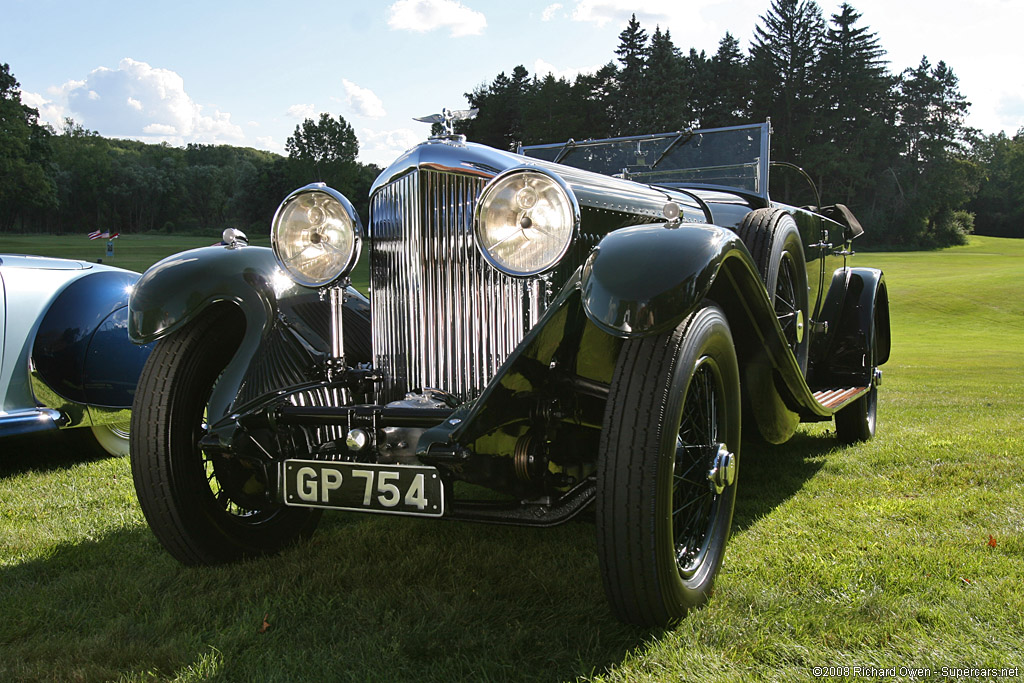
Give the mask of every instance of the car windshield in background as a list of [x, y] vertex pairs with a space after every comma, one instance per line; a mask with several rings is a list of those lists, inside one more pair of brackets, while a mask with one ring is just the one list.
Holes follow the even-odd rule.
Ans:
[[603, 174], [658, 185], [704, 185], [740, 190], [759, 195], [766, 194], [768, 154], [768, 123], [756, 125], [578, 142], [525, 146], [519, 150], [524, 155]]

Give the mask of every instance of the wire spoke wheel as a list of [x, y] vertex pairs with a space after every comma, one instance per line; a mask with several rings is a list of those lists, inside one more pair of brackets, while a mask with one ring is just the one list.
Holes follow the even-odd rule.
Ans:
[[238, 310], [230, 306], [209, 309], [178, 331], [157, 343], [142, 373], [132, 414], [131, 453], [133, 476], [141, 508], [156, 537], [172, 555], [185, 564], [208, 564], [221, 563], [277, 551], [295, 540], [312, 534], [320, 515], [318, 511], [302, 508], [291, 508], [271, 501], [262, 469], [241, 458], [227, 458], [205, 451], [200, 444], [207, 431], [207, 408], [212, 392], [240, 342], [245, 322], [237, 317]]
[[713, 470], [720, 445], [718, 439], [719, 400], [717, 380], [712, 362], [705, 358], [698, 365], [691, 382], [683, 411], [683, 420], [678, 438], [674, 464], [672, 530], [678, 567], [684, 577], [692, 576], [707, 553], [717, 495], [708, 480], [708, 473]]
[[796, 288], [796, 282], [797, 278], [793, 255], [786, 251], [780, 260], [777, 277], [774, 300], [774, 309], [787, 343], [796, 357], [800, 352], [800, 346], [803, 336], [803, 312]]

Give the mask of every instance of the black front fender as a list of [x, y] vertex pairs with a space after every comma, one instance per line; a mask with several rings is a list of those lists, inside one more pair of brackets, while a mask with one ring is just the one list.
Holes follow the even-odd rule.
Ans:
[[673, 328], [705, 298], [724, 260], [730, 256], [746, 255], [746, 250], [735, 232], [710, 225], [685, 224], [675, 228], [662, 225], [645, 225], [622, 229], [607, 235], [592, 252], [583, 267], [581, 277], [582, 303], [587, 316], [601, 331], [620, 338], [641, 337], [660, 333]]
[[[129, 336], [137, 343], [148, 343], [173, 334], [212, 306], [231, 305], [242, 314], [238, 322], [246, 327], [239, 347], [224, 371], [209, 405], [213, 420], [233, 409], [237, 410], [269, 394], [319, 379], [322, 362], [330, 350], [329, 303], [320, 298], [318, 290], [295, 284], [278, 266], [271, 249], [259, 247], [228, 248], [215, 246], [183, 252], [164, 259], [146, 271], [136, 285], [129, 301]], [[350, 286], [345, 299], [345, 352], [351, 363], [369, 361], [369, 306], [367, 300]]]
[[129, 335], [135, 343], [144, 344], [157, 340], [177, 330], [213, 304], [224, 301], [230, 302], [241, 308], [246, 318], [247, 328], [266, 329], [272, 320], [276, 299], [275, 284], [282, 290], [294, 286], [284, 275], [275, 283], [276, 261], [270, 249], [257, 247], [227, 248], [213, 246], [182, 252], [164, 259], [147, 270], [135, 286], [129, 301]]

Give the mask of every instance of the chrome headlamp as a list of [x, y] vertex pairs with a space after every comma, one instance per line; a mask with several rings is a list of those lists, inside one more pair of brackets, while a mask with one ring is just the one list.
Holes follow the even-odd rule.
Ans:
[[477, 245], [486, 260], [499, 270], [512, 276], [521, 277], [536, 275], [551, 269], [560, 262], [567, 252], [578, 229], [580, 218], [580, 211], [574, 195], [566, 183], [556, 175], [544, 169], [528, 167], [511, 169], [498, 175], [484, 188], [478, 203], [475, 216], [475, 233]]
[[362, 238], [362, 225], [352, 205], [343, 195], [321, 183], [314, 183], [292, 192], [278, 207], [272, 222], [271, 240], [274, 253], [280, 266], [297, 283], [311, 287], [327, 285], [350, 272], [358, 259]]

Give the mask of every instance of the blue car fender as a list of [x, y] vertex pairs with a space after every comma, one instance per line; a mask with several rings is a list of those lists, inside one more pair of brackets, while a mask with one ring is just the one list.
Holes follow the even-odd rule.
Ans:
[[32, 349], [32, 362], [36, 395], [45, 394], [51, 399], [89, 405], [123, 409], [131, 406], [137, 381], [150, 350], [148, 346], [136, 346], [130, 342], [126, 333], [128, 294], [139, 275], [126, 271], [109, 270], [91, 273], [71, 282], [51, 302], [36, 331]]

